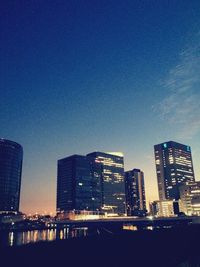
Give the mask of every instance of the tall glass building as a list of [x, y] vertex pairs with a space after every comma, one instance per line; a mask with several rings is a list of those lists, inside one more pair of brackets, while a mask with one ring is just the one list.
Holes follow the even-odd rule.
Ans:
[[162, 143], [154, 146], [155, 160], [157, 177], [159, 197], [160, 200], [174, 200], [172, 199], [178, 200], [180, 197], [179, 190], [179, 186], [187, 182], [194, 182], [195, 180], [191, 151], [191, 147], [189, 146], [172, 141]]
[[21, 181], [22, 167], [23, 153], [23, 149], [21, 145], [15, 142], [1, 138], [0, 141], [0, 212], [9, 211], [18, 212], [19, 210], [20, 195]]
[[125, 212], [125, 195], [124, 172], [124, 159], [122, 153], [114, 153], [94, 152], [87, 155], [87, 156], [95, 159], [95, 162], [100, 163], [103, 165], [103, 169], [102, 192], [102, 203], [103, 201], [102, 210], [105, 212], [109, 213], [124, 214]]
[[93, 159], [89, 157], [85, 156], [77, 155], [73, 155], [68, 157], [58, 160], [57, 171], [57, 213], [69, 212], [74, 211], [84, 211], [82, 210], [91, 211], [98, 211], [101, 209], [102, 201], [102, 195], [101, 191], [102, 183], [102, 165], [98, 163]]
[[146, 208], [145, 185], [144, 187], [144, 173], [139, 169], [133, 169], [133, 170], [125, 172], [125, 183], [126, 203], [127, 215], [130, 216], [145, 216], [147, 211]]

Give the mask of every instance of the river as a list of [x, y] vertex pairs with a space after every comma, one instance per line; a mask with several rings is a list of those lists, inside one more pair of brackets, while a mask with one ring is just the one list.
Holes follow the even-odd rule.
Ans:
[[0, 247], [6, 247], [11, 246], [9, 247], [16, 246], [25, 245], [30, 243], [34, 243], [42, 241], [49, 241], [60, 240], [77, 237], [86, 236], [88, 232], [86, 228], [80, 228], [72, 229], [68, 228], [65, 228], [61, 229], [52, 229], [38, 230], [24, 231], [20, 231], [0, 232]]

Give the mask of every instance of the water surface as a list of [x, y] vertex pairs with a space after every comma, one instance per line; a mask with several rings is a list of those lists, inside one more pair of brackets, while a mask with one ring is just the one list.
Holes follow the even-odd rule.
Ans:
[[0, 232], [0, 245], [1, 247], [26, 245], [24, 244], [34, 243], [42, 241], [50, 241], [59, 240], [78, 237], [85, 236], [88, 234], [87, 228], [80, 228], [72, 229], [68, 228], [64, 228], [62, 229], [49, 229], [41, 230], [21, 231]]

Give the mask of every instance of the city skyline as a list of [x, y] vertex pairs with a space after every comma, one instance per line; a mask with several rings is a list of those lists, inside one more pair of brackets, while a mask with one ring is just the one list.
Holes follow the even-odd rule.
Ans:
[[200, 41], [200, 1], [186, 1], [166, 3], [131, 1], [103, 1], [94, 4], [90, 1], [52, 3], [32, 1], [28, 3], [12, 3], [4, 0], [1, 10], [1, 54], [0, 113], [0, 137], [15, 141], [23, 145], [24, 151], [20, 209], [25, 212], [56, 212], [56, 161], [71, 154], [87, 154], [93, 151], [122, 151], [125, 155], [124, 160], [125, 170], [136, 168], [144, 170], [147, 201], [158, 199], [158, 195], [153, 147], [156, 144], [171, 140], [191, 146], [196, 180], [200, 180], [200, 108], [199, 104], [200, 94], [200, 57], [199, 53]]
[[[39, 213], [52, 215], [57, 213], [76, 210], [77, 211], [85, 210], [93, 211], [101, 210], [107, 213], [114, 211], [114, 208], [108, 211], [106, 203], [118, 205], [115, 199], [116, 193], [119, 188], [113, 185], [120, 182], [120, 191], [117, 193], [121, 200], [122, 193], [125, 189], [126, 201], [126, 206], [135, 201], [132, 195], [137, 194], [136, 200], [141, 205], [147, 207], [143, 210], [150, 208], [146, 202], [145, 184], [144, 173], [139, 169], [133, 169], [128, 171], [124, 169], [124, 154], [121, 152], [101, 152], [97, 151], [84, 155], [73, 154], [57, 160], [57, 185], [55, 189], [57, 191], [56, 210], [49, 212], [44, 211]], [[167, 184], [172, 190], [171, 181], [176, 188], [179, 183], [185, 181], [186, 183], [191, 182], [195, 183], [195, 174], [193, 170], [191, 147], [187, 145], [178, 143], [173, 141], [167, 141], [160, 144], [154, 145], [155, 162], [156, 170], [160, 175], [160, 170], [164, 167], [167, 172], [163, 178], [168, 180]], [[14, 170], [17, 166], [13, 160], [16, 156], [12, 150], [16, 153], [15, 149], [19, 148], [23, 149], [20, 144], [0, 137], [2, 147], [1, 156], [1, 171], [2, 175], [6, 172], [8, 176], [2, 180], [3, 184], [8, 184], [4, 181], [9, 180], [10, 168]], [[158, 191], [158, 198], [161, 202], [167, 200], [168, 197], [172, 200], [178, 200], [179, 194], [175, 197], [178, 191], [171, 198], [161, 194], [159, 198], [159, 190]], [[171, 177], [171, 168], [176, 172], [176, 177], [177, 181], [172, 181], [175, 177]], [[187, 175], [190, 166], [192, 169], [192, 176]], [[157, 188], [159, 189], [159, 185], [161, 177], [157, 177]], [[17, 211], [19, 211], [20, 194], [18, 192], [18, 206]], [[169, 194], [166, 184], [163, 189]], [[141, 174], [132, 181], [133, 177], [139, 173]], [[8, 204], [13, 199], [9, 196]], [[93, 205], [100, 208], [94, 208], [90, 209]], [[127, 215], [130, 216], [128, 209], [126, 209]], [[123, 183], [122, 181], [122, 174], [124, 170]], [[162, 168], [158, 167], [158, 160]], [[68, 207], [68, 200], [72, 206]], [[81, 191], [78, 189], [81, 182]], [[77, 192], [79, 196], [75, 201]], [[183, 167], [183, 170], [175, 169]], [[21, 168], [19, 174], [21, 176], [22, 170]], [[74, 183], [78, 186], [74, 188]], [[158, 158], [158, 152], [161, 153]], [[34, 215], [39, 212], [33, 212]], [[92, 196], [94, 193], [97, 197]], [[22, 169], [22, 161], [20, 164]], [[5, 160], [4, 158], [3, 154], [5, 154]], [[70, 191], [73, 195], [69, 194]], [[185, 165], [185, 160], [187, 161]], [[21, 185], [21, 177], [20, 182]]]

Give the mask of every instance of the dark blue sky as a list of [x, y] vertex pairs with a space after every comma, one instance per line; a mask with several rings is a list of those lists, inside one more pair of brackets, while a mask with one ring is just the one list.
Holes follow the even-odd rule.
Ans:
[[85, 154], [94, 151], [124, 151], [126, 169], [141, 168], [145, 171], [148, 200], [158, 197], [153, 156], [153, 145], [164, 141], [173, 140], [192, 145], [196, 177], [200, 179], [200, 149], [199, 145], [200, 129], [200, 110], [199, 105], [200, 89], [200, 1], [179, 0], [175, 1], [80, 1], [35, 1], [2, 1], [0, 12], [0, 121], [0, 136], [22, 143], [24, 150], [24, 158], [21, 209], [25, 211], [55, 211], [56, 177], [56, 162], [59, 158], [76, 153]]

